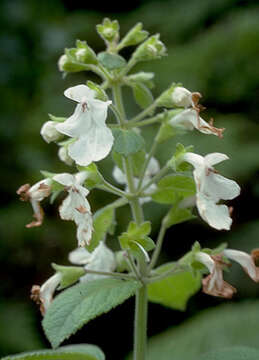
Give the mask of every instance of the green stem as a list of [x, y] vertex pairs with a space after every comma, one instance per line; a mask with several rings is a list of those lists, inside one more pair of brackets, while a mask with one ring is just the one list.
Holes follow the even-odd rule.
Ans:
[[138, 114], [138, 115], [131, 119], [132, 124], [133, 122], [137, 122], [141, 120], [147, 116], [151, 111], [155, 109], [157, 105], [155, 101], [154, 103], [153, 103], [144, 110]]
[[150, 118], [140, 121], [136, 121], [133, 119], [128, 122], [127, 125], [128, 128], [135, 127], [139, 127], [149, 125], [157, 122], [161, 122], [164, 119], [165, 115], [166, 114], [162, 113]]
[[[147, 285], [143, 282], [142, 287], [136, 291], [135, 319], [134, 334], [134, 360], [146, 360], [146, 353], [147, 331], [147, 309], [148, 305], [147, 294]], [[112, 87], [113, 94], [115, 105], [120, 114], [118, 121], [123, 129], [127, 122], [123, 103], [121, 93], [121, 89], [120, 84], [114, 83]], [[143, 211], [139, 201], [139, 197], [134, 197], [129, 200], [133, 217], [135, 219], [136, 223], [140, 225], [144, 220]], [[136, 192], [135, 189], [133, 173], [132, 166], [130, 158], [124, 158], [124, 168], [127, 180], [127, 184], [130, 192], [134, 196]], [[147, 272], [147, 266], [144, 260], [138, 260], [138, 272], [142, 280], [146, 276]], [[128, 65], [127, 72], [130, 68], [130, 62]]]
[[116, 187], [105, 180], [103, 180], [103, 184], [98, 186], [98, 188], [112, 193], [119, 196], [124, 197], [128, 197], [127, 193]]
[[164, 219], [163, 218], [158, 236], [157, 243], [156, 241], [156, 246], [151, 259], [150, 263], [148, 267], [148, 268], [149, 273], [155, 265], [159, 256], [164, 238], [167, 227], [166, 226]]
[[147, 293], [147, 285], [143, 285], [136, 293], [135, 315], [134, 330], [134, 360], [146, 360], [147, 346], [146, 347], [147, 327], [147, 306], [148, 302]]
[[145, 175], [146, 171], [150, 161], [156, 150], [158, 144], [155, 140], [148, 155], [145, 160], [141, 173], [139, 177], [138, 190], [137, 188], [138, 192], [141, 188]]
[[99, 275], [119, 278], [128, 280], [131, 279], [136, 279], [136, 277], [132, 275], [128, 274], [112, 272], [109, 272], [97, 271], [89, 269], [85, 269], [85, 271], [86, 273]]
[[165, 165], [156, 175], [152, 178], [151, 179], [148, 183], [144, 185], [142, 189], [140, 189], [140, 193], [142, 192], [149, 187], [154, 183], [158, 182], [162, 176], [163, 177], [170, 169], [171, 168], [167, 166], [169, 165]]
[[164, 279], [172, 275], [183, 272], [188, 270], [188, 268], [180, 265], [181, 264], [176, 264], [173, 268], [167, 271], [160, 275], [156, 276], [154, 276], [150, 277], [146, 280], [148, 284], [156, 282]]

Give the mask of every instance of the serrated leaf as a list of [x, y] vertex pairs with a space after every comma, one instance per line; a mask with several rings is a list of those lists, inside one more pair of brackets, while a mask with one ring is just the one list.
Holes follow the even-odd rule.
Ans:
[[142, 108], [144, 109], [153, 103], [154, 99], [152, 94], [148, 87], [142, 83], [133, 83], [132, 85], [133, 93], [136, 103]]
[[122, 155], [127, 157], [128, 156], [136, 153], [141, 150], [144, 146], [144, 141], [143, 137], [132, 130], [130, 130], [112, 129], [115, 140], [114, 141], [113, 150], [118, 153]]
[[195, 195], [196, 191], [196, 187], [193, 178], [185, 176], [175, 175], [177, 176], [169, 175], [158, 182], [157, 186], [157, 190], [152, 194], [152, 199], [158, 203], [167, 204], [172, 204], [176, 202], [179, 198], [183, 198]]
[[41, 350], [23, 353], [2, 358], [2, 360], [105, 360], [105, 357], [102, 351], [96, 346], [92, 345], [85, 344], [83, 345], [73, 345], [61, 347], [56, 350]]
[[123, 302], [135, 293], [135, 291], [142, 285], [138, 282], [133, 280], [129, 281], [125, 281], [117, 279], [101, 279], [79, 284], [64, 291], [56, 297], [48, 309], [43, 321], [43, 327], [46, 335], [54, 348], [56, 348], [62, 342], [73, 334], [83, 326], [96, 317], [110, 310]]
[[102, 52], [98, 54], [97, 58], [99, 61], [106, 69], [111, 70], [119, 69], [125, 66], [126, 65], [126, 61], [122, 56], [115, 54], [111, 54], [106, 52]]
[[[184, 311], [186, 308], [187, 302], [189, 298], [193, 295], [200, 289], [201, 283], [201, 279], [200, 275], [195, 276], [189, 271], [185, 271], [170, 276], [166, 278], [150, 284], [148, 286], [148, 297], [150, 301], [175, 309]], [[158, 275], [162, 274], [167, 271], [174, 267], [174, 263], [168, 263], [159, 267], [155, 270]]]
[[243, 346], [235, 346], [237, 347], [232, 347], [224, 349], [216, 350], [210, 352], [196, 358], [195, 360], [258, 360], [259, 358], [259, 350], [254, 348], [251, 348]]
[[107, 233], [114, 224], [115, 220], [115, 212], [114, 208], [108, 206], [99, 210], [94, 214], [93, 221], [93, 229], [94, 229], [92, 238], [90, 244], [86, 246], [86, 249], [90, 252], [91, 252], [99, 245], [100, 241], [104, 240]]
[[191, 210], [190, 209], [186, 209], [180, 208], [176, 205], [172, 207], [168, 213], [165, 219], [165, 223], [167, 228], [180, 223], [196, 218], [197, 217], [193, 215]]

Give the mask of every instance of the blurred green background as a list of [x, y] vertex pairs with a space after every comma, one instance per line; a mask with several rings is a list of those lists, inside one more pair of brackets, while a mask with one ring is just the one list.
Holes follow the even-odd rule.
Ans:
[[[198, 219], [189, 224], [180, 225], [168, 232], [161, 261], [175, 260], [187, 251], [196, 239], [204, 245], [212, 247], [223, 241], [227, 241], [231, 247], [248, 251], [259, 246], [259, 175], [259, 1], [213, 0], [129, 1], [119, 5], [113, 1], [88, 4], [88, 2], [52, 0], [41, 2], [30, 0], [2, 0], [0, 4], [0, 35], [1, 57], [0, 61], [1, 107], [0, 138], [2, 150], [0, 154], [1, 170], [0, 256], [1, 266], [0, 299], [0, 356], [7, 354], [49, 346], [42, 333], [39, 312], [29, 298], [30, 289], [33, 284], [40, 284], [52, 274], [50, 262], [67, 264], [67, 253], [76, 246], [75, 229], [73, 222], [62, 222], [57, 214], [58, 203], [53, 206], [45, 205], [46, 215], [42, 228], [25, 229], [24, 225], [31, 220], [31, 206], [19, 202], [15, 192], [20, 185], [28, 182], [32, 184], [40, 179], [39, 171], [43, 169], [55, 172], [70, 171], [68, 167], [58, 161], [56, 144], [47, 145], [40, 136], [39, 132], [49, 113], [65, 117], [73, 111], [74, 105], [62, 95], [65, 89], [89, 79], [98, 80], [89, 73], [70, 75], [63, 79], [56, 66], [58, 58], [63, 52], [64, 47], [73, 47], [76, 39], [86, 40], [96, 52], [103, 51], [103, 43], [96, 33], [95, 26], [106, 16], [120, 20], [122, 35], [138, 21], [143, 21], [145, 29], [152, 33], [159, 32], [168, 49], [168, 56], [157, 62], [141, 64], [141, 69], [156, 72], [154, 95], [157, 95], [173, 81], [182, 82], [185, 88], [203, 93], [202, 103], [208, 108], [204, 115], [207, 120], [211, 117], [215, 118], [217, 127], [226, 127], [224, 140], [194, 132], [177, 140], [187, 145], [194, 144], [196, 152], [203, 154], [216, 151], [228, 154], [232, 159], [218, 167], [223, 174], [238, 181], [242, 187], [241, 197], [232, 201], [234, 223], [231, 232], [216, 232]], [[97, 344], [108, 354], [107, 359], [122, 360], [132, 347], [133, 300], [131, 299], [117, 309], [97, 319], [82, 330], [68, 342], [85, 342]], [[211, 298], [200, 293], [190, 300], [187, 311], [182, 313], [150, 304], [149, 336], [154, 335], [173, 325], [177, 325], [205, 308], [222, 305], [223, 300]], [[233, 266], [231, 273], [225, 277], [240, 290], [227, 309], [234, 308], [248, 299], [259, 298], [259, 287], [253, 284], [238, 267]], [[111, 197], [97, 190], [90, 195], [91, 205], [94, 211], [108, 202]], [[145, 207], [147, 217], [153, 221], [155, 235], [163, 208], [152, 208], [148, 203]], [[174, 150], [175, 141], [161, 145], [158, 153], [162, 164]], [[155, 129], [149, 127], [143, 132], [150, 147]], [[127, 211], [123, 210], [120, 215], [118, 233], [127, 222]], [[126, 92], [129, 116], [138, 110]], [[108, 158], [101, 165], [107, 177], [111, 162]], [[252, 317], [259, 319], [259, 306], [254, 305]], [[223, 311], [222, 322], [226, 319]], [[250, 344], [258, 345], [256, 340]]]

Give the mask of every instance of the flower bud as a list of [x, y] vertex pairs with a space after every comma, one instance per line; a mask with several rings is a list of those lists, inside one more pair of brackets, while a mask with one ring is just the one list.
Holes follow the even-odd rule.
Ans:
[[184, 87], [178, 86], [176, 87], [175, 87], [172, 93], [172, 100], [175, 105], [179, 107], [182, 107], [187, 108], [192, 106], [193, 105], [192, 98], [192, 93]]
[[48, 121], [46, 122], [45, 122], [41, 129], [40, 133], [44, 140], [48, 143], [55, 141], [57, 141], [63, 135], [56, 130], [56, 126], [57, 124], [53, 121]]
[[142, 61], [158, 59], [162, 56], [166, 55], [166, 48], [164, 44], [159, 40], [159, 34], [157, 34], [150, 37], [142, 44], [137, 48], [133, 55], [133, 59], [136, 61]]
[[110, 42], [117, 41], [119, 38], [119, 24], [117, 20], [112, 21], [108, 18], [105, 18], [102, 24], [98, 24], [96, 28], [98, 33], [103, 39], [104, 41], [109, 43]]
[[70, 166], [73, 165], [74, 161], [73, 160], [69, 155], [68, 152], [68, 148], [64, 146], [63, 146], [59, 148], [58, 152], [58, 156], [60, 160]]
[[138, 44], [147, 38], [148, 34], [149, 33], [141, 28], [143, 27], [142, 23], [137, 23], [126, 35], [119, 44], [117, 49], [120, 50], [125, 47]]

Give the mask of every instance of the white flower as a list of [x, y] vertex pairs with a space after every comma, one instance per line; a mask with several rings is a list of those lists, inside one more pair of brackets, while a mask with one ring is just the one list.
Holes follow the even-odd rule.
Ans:
[[34, 285], [31, 290], [31, 297], [36, 303], [40, 305], [40, 308], [42, 315], [46, 315], [45, 314], [51, 303], [53, 299], [53, 296], [57, 287], [59, 286], [61, 279], [62, 275], [60, 273], [56, 273], [56, 274], [50, 277], [41, 287], [37, 285]]
[[17, 191], [17, 194], [20, 195], [20, 199], [23, 201], [30, 201], [34, 212], [34, 215], [33, 215], [36, 220], [26, 225], [27, 228], [36, 227], [41, 225], [43, 221], [44, 215], [43, 209], [41, 208], [40, 203], [43, 199], [49, 196], [51, 192], [51, 183], [52, 183], [51, 179], [45, 179], [38, 182], [31, 187], [30, 184], [25, 184], [20, 187]]
[[91, 238], [92, 234], [92, 217], [91, 213], [90, 206], [86, 198], [89, 192], [88, 190], [81, 185], [84, 181], [86, 177], [86, 172], [81, 172], [74, 175], [66, 173], [55, 175], [52, 179], [65, 186], [68, 193], [68, 195], [63, 202], [59, 209], [60, 216], [64, 220], [72, 220], [76, 223], [77, 227], [77, 237], [79, 246], [83, 246], [90, 243]]
[[221, 199], [226, 200], [231, 200], [240, 194], [240, 186], [234, 181], [228, 179], [218, 174], [216, 170], [212, 166], [216, 164], [228, 159], [227, 155], [220, 153], [213, 153], [209, 154], [204, 157], [200, 155], [192, 153], [186, 153], [183, 157], [183, 159], [193, 165], [194, 169], [193, 173], [197, 191], [196, 196], [196, 203], [200, 216], [211, 226], [216, 229], [220, 230], [224, 229], [229, 230], [232, 223], [232, 220], [230, 216], [228, 207], [225, 205], [218, 205], [218, 203]]
[[198, 112], [195, 109], [192, 108], [184, 110], [182, 112], [176, 115], [170, 120], [169, 119], [169, 124], [173, 127], [185, 130], [189, 130], [191, 131], [195, 128], [201, 132], [202, 133], [207, 134], [211, 134], [215, 135], [219, 137], [222, 137], [222, 133], [224, 129], [217, 128], [212, 125], [212, 123], [208, 123], [200, 117]]
[[58, 140], [62, 135], [56, 129], [56, 127], [57, 123], [53, 121], [48, 121], [44, 123], [41, 129], [40, 133], [44, 140], [48, 143]]
[[255, 266], [255, 261], [258, 256], [258, 252], [256, 257], [255, 255], [257, 251], [255, 249], [252, 253], [252, 255], [250, 255], [244, 252], [236, 250], [230, 249], [226, 249], [222, 252], [227, 258], [233, 260], [237, 262], [243, 267], [244, 271], [248, 274], [250, 278], [256, 282], [259, 282], [259, 267]]
[[231, 298], [236, 291], [236, 289], [227, 282], [223, 280], [223, 268], [226, 264], [222, 260], [222, 255], [216, 255], [212, 256], [207, 254], [203, 252], [199, 252], [195, 254], [196, 260], [206, 266], [209, 270], [210, 274], [202, 280], [203, 286], [203, 292], [210, 295], [222, 297], [227, 298]]
[[106, 157], [111, 150], [113, 143], [113, 136], [111, 130], [106, 126], [105, 122], [107, 115], [107, 111], [108, 107], [111, 103], [111, 101], [101, 101], [94, 98], [95, 92], [85, 85], [78, 85], [68, 89], [64, 92], [65, 96], [79, 103], [76, 107], [75, 112], [65, 122], [57, 124], [56, 128], [59, 132], [75, 139], [75, 141], [69, 145], [68, 150], [69, 155], [78, 165], [86, 166], [94, 161], [98, 161]]
[[65, 54], [64, 54], [59, 58], [58, 63], [58, 67], [60, 71], [64, 71], [64, 67], [65, 65], [69, 60], [68, 61], [68, 56]]
[[193, 105], [192, 94], [190, 91], [183, 87], [175, 87], [173, 92], [172, 95], [172, 99], [175, 105], [177, 106], [186, 108], [194, 106]]
[[[74, 264], [79, 265], [85, 265], [86, 272], [89, 270], [108, 272], [113, 271], [116, 267], [116, 263], [114, 253], [107, 247], [103, 241], [102, 240], [92, 253], [88, 252], [85, 248], [78, 248], [73, 251], [69, 253], [69, 261]], [[80, 281], [89, 281], [106, 277], [106, 275], [102, 275], [86, 273], [86, 274], [80, 278]]]
[[[153, 157], [152, 157], [149, 162], [149, 163], [145, 172], [145, 175], [142, 184], [145, 185], [151, 180], [152, 176], [154, 176], [160, 169], [159, 162]], [[123, 184], [127, 184], [127, 181], [126, 176], [119, 167], [115, 166], [113, 170], [113, 176], [116, 181], [120, 184], [125, 185]], [[151, 184], [147, 190], [146, 191], [147, 194], [151, 194], [155, 191], [157, 187], [155, 184]], [[143, 197], [145, 198], [140, 198], [140, 203], [142, 204], [150, 201], [152, 197]], [[138, 185], [139, 180], [137, 178], [133, 178], [135, 187], [139, 186]], [[127, 186], [125, 191], [129, 191], [128, 186]]]
[[58, 151], [58, 155], [59, 159], [65, 163], [70, 166], [73, 165], [74, 161], [73, 160], [68, 154], [68, 150], [66, 146], [61, 146], [63, 147], [60, 147]]

